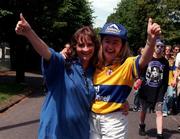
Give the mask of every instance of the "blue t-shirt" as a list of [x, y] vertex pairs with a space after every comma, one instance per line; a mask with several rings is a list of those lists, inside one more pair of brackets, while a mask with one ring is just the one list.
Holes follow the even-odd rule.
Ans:
[[51, 59], [48, 63], [43, 61], [42, 65], [42, 69], [44, 77], [46, 81], [48, 92], [44, 103], [42, 109], [40, 120], [39, 134], [38, 137], [40, 139], [89, 139], [89, 132], [90, 128], [89, 123], [89, 113], [90, 115], [92, 101], [94, 100], [95, 92], [92, 81], [92, 77], [93, 71], [92, 67], [88, 69], [85, 74], [79, 59], [78, 60], [74, 60], [70, 62], [66, 62], [62, 56], [62, 55], [56, 52], [52, 49], [50, 49], [52, 53]]

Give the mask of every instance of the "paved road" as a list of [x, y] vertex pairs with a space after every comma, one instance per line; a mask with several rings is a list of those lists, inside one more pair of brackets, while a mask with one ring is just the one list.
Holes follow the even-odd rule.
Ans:
[[[28, 73], [26, 75], [26, 83], [30, 85], [33, 89], [33, 94], [27, 97], [17, 104], [16, 104], [6, 111], [2, 113], [0, 113], [0, 139], [36, 139], [37, 137], [38, 128], [39, 120], [39, 115], [41, 107], [44, 97], [42, 94], [42, 77], [43, 76], [34, 74]], [[6, 81], [8, 80], [10, 82], [15, 80], [14, 73], [12, 72], [7, 74], [12, 77], [7, 78], [4, 77], [4, 81], [6, 79]]]
[[[148, 113], [146, 119], [146, 128], [147, 134], [144, 138], [144, 136], [139, 136], [138, 133], [139, 116], [139, 112], [135, 112], [131, 111], [130, 112], [128, 116], [129, 122], [129, 139], [156, 139], [156, 122], [155, 124], [156, 115], [153, 113]], [[164, 129], [165, 139], [180, 139], [180, 131], [177, 130], [178, 123], [180, 126], [180, 114], [177, 115], [171, 115], [167, 117], [164, 117]], [[129, 101], [132, 107], [133, 94], [129, 96]]]
[[[27, 75], [31, 75], [26, 79], [29, 84], [31, 82], [32, 87], [34, 87], [34, 93], [30, 96], [26, 98], [6, 111], [2, 113], [0, 113], [0, 139], [36, 139], [38, 130], [39, 118], [40, 109], [44, 98], [41, 91], [42, 80], [41, 76], [39, 76], [31, 77], [34, 76], [29, 74]], [[139, 113], [130, 111], [129, 116], [128, 114], [129, 124], [129, 139], [155, 139], [155, 135], [156, 131], [155, 126], [155, 114], [153, 113], [147, 115], [147, 119], [146, 121], [147, 125], [147, 129], [148, 135], [144, 137], [140, 137], [138, 134], [138, 119]], [[175, 115], [177, 116], [170, 116], [166, 118], [164, 118], [165, 139], [180, 139], [180, 133], [177, 129], [178, 121], [180, 125], [180, 115]], [[132, 100], [133, 96], [130, 96], [129, 99], [130, 104], [132, 107]]]

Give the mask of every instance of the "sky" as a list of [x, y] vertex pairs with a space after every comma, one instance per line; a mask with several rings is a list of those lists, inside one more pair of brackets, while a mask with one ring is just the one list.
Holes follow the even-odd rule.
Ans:
[[94, 11], [93, 16], [97, 17], [94, 20], [94, 27], [102, 27], [105, 23], [108, 16], [112, 13], [113, 13], [115, 7], [116, 9], [117, 5], [120, 1], [121, 0], [87, 0], [90, 1], [92, 4], [92, 8]]

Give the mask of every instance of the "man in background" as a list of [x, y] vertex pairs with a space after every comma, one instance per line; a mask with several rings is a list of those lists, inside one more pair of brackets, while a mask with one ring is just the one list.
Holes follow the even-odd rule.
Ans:
[[157, 38], [155, 49], [152, 60], [149, 63], [147, 67], [142, 74], [142, 79], [143, 81], [139, 91], [140, 102], [142, 107], [140, 114], [139, 134], [140, 135], [144, 136], [146, 135], [145, 128], [145, 121], [147, 109], [152, 107], [153, 106], [156, 112], [156, 119], [157, 135], [157, 139], [163, 139], [163, 130], [162, 132], [163, 127], [163, 123], [162, 108], [164, 95], [166, 91], [168, 86], [169, 68], [169, 64], [167, 60], [168, 59], [165, 59], [163, 55], [165, 45], [164, 47], [164, 45], [159, 38], [158, 40]]

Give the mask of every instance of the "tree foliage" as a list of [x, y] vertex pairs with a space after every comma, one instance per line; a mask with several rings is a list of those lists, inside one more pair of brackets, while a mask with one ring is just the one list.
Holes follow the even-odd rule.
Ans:
[[134, 51], [138, 49], [137, 48], [145, 45], [146, 37], [147, 37], [146, 33], [147, 23], [149, 17], [153, 18], [153, 22], [154, 21], [160, 24], [162, 29], [162, 37], [166, 43], [172, 44], [175, 43], [179, 43], [180, 37], [180, 3], [176, 0], [121, 0], [116, 9], [115, 12], [110, 15], [107, 20], [109, 22], [117, 22], [122, 24], [127, 28], [128, 32], [128, 39], [130, 46]]
[[[0, 17], [0, 19], [5, 21], [2, 25], [6, 26], [8, 21], [12, 28], [12, 25], [15, 26], [15, 24], [19, 18], [19, 14], [22, 12], [25, 17], [30, 23], [33, 28], [40, 36], [41, 37], [47, 41], [51, 47], [53, 47], [61, 45], [66, 41], [70, 39], [71, 35], [79, 28], [84, 25], [92, 25], [92, 19], [93, 21], [92, 12], [93, 12], [91, 8], [90, 3], [86, 0], [50, 0], [52, 1], [46, 0], [1, 0], [0, 5], [0, 16], [2, 19]], [[9, 14], [11, 14], [11, 19], [13, 19], [13, 22], [9, 22], [11, 20], [5, 20], [5, 16]]]
[[6, 10], [2, 10], [0, 7], [0, 18], [4, 17], [11, 14], [13, 13]]
[[23, 13], [24, 16], [38, 35], [51, 47], [58, 51], [60, 51], [64, 44], [69, 41], [73, 33], [79, 28], [84, 25], [92, 25], [92, 20], [93, 20], [91, 7], [89, 2], [86, 0], [75, 0], [77, 1], [71, 0], [0, 0], [0, 26], [1, 26], [0, 30], [1, 34], [0, 33], [0, 38], [2, 42], [4, 41], [9, 43], [11, 48], [11, 63], [12, 69], [16, 69], [17, 73], [19, 73], [23, 76], [24, 69], [36, 69], [36, 67], [40, 67], [40, 58], [37, 54], [32, 48], [28, 42], [24, 37], [16, 35], [14, 30], [17, 22], [19, 18], [20, 13]]
[[71, 0], [64, 0], [62, 4], [59, 7], [57, 11], [57, 15], [56, 19], [54, 19], [53, 23], [54, 33], [62, 38], [61, 39], [62, 40], [68, 42], [70, 38], [71, 38], [73, 33], [79, 28], [86, 25], [92, 25], [92, 12], [93, 12], [91, 8], [90, 9], [90, 4], [85, 0], [75, 0], [77, 1]]

